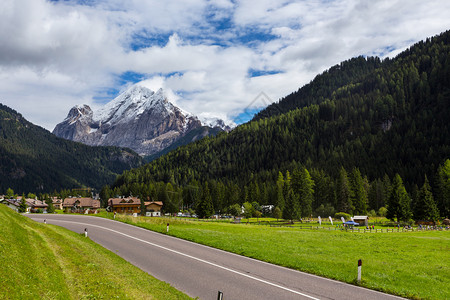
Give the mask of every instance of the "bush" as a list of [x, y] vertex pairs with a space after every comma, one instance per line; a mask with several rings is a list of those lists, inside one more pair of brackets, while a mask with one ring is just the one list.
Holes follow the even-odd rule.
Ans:
[[376, 217], [377, 215], [375, 211], [375, 209], [374, 211], [373, 209], [369, 211], [368, 214], [369, 217]]
[[239, 204], [233, 204], [235, 205], [231, 205], [228, 209], [228, 213], [235, 217], [240, 215], [241, 213], [241, 208]]
[[335, 218], [337, 219], [341, 219], [342, 216], [345, 220], [349, 220], [351, 219], [351, 215], [343, 212], [339, 212], [335, 214]]
[[315, 211], [315, 214], [318, 216], [326, 217], [335, 215], [335, 210], [333, 206], [327, 203], [325, 207], [322, 203]]
[[387, 208], [383, 207], [381, 207], [378, 211], [378, 216], [382, 217], [386, 217], [387, 212]]

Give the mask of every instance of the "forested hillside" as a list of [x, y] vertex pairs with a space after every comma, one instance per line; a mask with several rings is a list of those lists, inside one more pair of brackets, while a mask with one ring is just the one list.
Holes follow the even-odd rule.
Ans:
[[[225, 209], [234, 203], [253, 202], [288, 207], [287, 203], [299, 203], [300, 214], [305, 216], [321, 207], [352, 213], [365, 213], [371, 209], [376, 210], [386, 205], [393, 186], [397, 188], [405, 185], [413, 202], [409, 205], [412, 210], [427, 175], [442, 215], [448, 215], [448, 208], [438, 183], [438, 169], [450, 156], [450, 31], [416, 44], [393, 59], [355, 58], [335, 66], [317, 77], [309, 84], [257, 115], [254, 120], [237, 128], [228, 134], [224, 133], [178, 149], [141, 168], [126, 172], [114, 183], [115, 193], [130, 193], [173, 201], [192, 207], [211, 197], [215, 211]], [[306, 183], [314, 198], [305, 204], [302, 199], [310, 197], [304, 192]], [[169, 195], [163, 191], [169, 188]], [[205, 189], [209, 195], [202, 195]]]
[[92, 147], [58, 138], [46, 130], [27, 121], [17, 112], [5, 106], [0, 104], [0, 194], [5, 193], [8, 188], [13, 188], [17, 193], [30, 192], [50, 192], [64, 188], [87, 187], [99, 188], [105, 184], [114, 180], [116, 176], [125, 170], [141, 165], [142, 159], [131, 150], [126, 150], [114, 147]]

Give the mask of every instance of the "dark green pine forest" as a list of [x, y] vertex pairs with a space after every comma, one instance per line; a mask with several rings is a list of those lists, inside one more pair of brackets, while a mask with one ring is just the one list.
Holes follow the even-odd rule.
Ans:
[[[233, 211], [233, 204], [253, 203], [255, 207], [270, 204], [277, 207], [276, 213], [291, 219], [308, 216], [314, 213], [330, 214], [337, 212], [364, 214], [372, 211], [386, 214], [386, 206], [392, 219], [406, 220], [412, 217], [417, 203], [425, 202], [420, 191], [428, 183], [433, 200], [429, 205], [437, 207], [430, 218], [449, 216], [449, 190], [450, 162], [445, 163], [450, 157], [450, 31], [417, 43], [394, 58], [382, 60], [376, 57], [358, 57], [342, 62], [319, 75], [308, 84], [257, 114], [253, 120], [236, 128], [229, 133], [222, 133], [179, 148], [142, 167], [123, 173], [112, 186], [103, 187], [103, 196], [111, 194], [130, 194], [171, 202], [170, 206], [188, 208], [204, 207], [201, 199], [211, 199], [212, 207], [206, 216], [214, 211]], [[205, 189], [209, 195], [202, 194]]]
[[46, 130], [27, 121], [18, 113], [12, 109], [0, 104], [0, 194], [5, 193], [7, 189], [11, 188], [19, 194], [30, 192], [40, 193], [69, 188], [89, 187], [98, 189], [112, 181], [125, 170], [142, 165], [142, 160], [137, 154], [130, 150], [113, 147], [92, 147], [58, 138]]

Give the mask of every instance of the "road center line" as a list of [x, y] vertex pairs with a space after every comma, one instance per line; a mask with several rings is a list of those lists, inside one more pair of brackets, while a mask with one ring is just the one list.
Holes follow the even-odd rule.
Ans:
[[54, 219], [50, 219], [46, 221], [62, 222], [71, 223], [95, 227], [110, 231], [127, 237], [165, 250], [179, 255], [187, 257], [194, 260], [225, 270], [260, 282], [280, 289], [309, 298], [315, 300], [320, 300], [319, 299], [303, 293], [294, 290], [271, 282], [249, 275], [226, 267], [204, 260], [200, 258], [189, 255], [157, 244], [126, 234], [112, 229], [97, 225], [71, 221], [59, 220]]

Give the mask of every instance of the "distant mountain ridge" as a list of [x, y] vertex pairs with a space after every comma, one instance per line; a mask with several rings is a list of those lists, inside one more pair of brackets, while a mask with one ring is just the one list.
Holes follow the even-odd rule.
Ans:
[[92, 147], [59, 138], [44, 129], [29, 122], [13, 109], [0, 104], [0, 194], [5, 193], [7, 188], [13, 188], [16, 193], [29, 192], [50, 192], [60, 189], [86, 187], [98, 188], [114, 179], [117, 175], [130, 168], [139, 166], [143, 163], [141, 158], [131, 150], [114, 147]]
[[[193, 130], [203, 126], [202, 122], [195, 116], [181, 109], [170, 102], [162, 89], [155, 92], [145, 87], [135, 85], [95, 112], [87, 105], [76, 106], [71, 109], [65, 120], [57, 125], [53, 131], [56, 136], [90, 145], [101, 146], [112, 146], [127, 147], [137, 152], [141, 155], [152, 155], [169, 147]], [[209, 126], [226, 130], [231, 129], [222, 120], [216, 119]]]
[[350, 170], [357, 168], [371, 180], [378, 180], [387, 175], [392, 179], [397, 172], [409, 188], [415, 185], [422, 186], [425, 174], [432, 180], [437, 167], [450, 157], [450, 124], [449, 120], [450, 110], [450, 30], [441, 34], [417, 43], [394, 58], [382, 60], [376, 57], [359, 57], [351, 59], [333, 67], [319, 75], [309, 84], [262, 111], [251, 121], [238, 127], [227, 134], [219, 134], [215, 138], [207, 139], [179, 148], [140, 168], [126, 172], [116, 182], [114, 187], [127, 188], [134, 183], [166, 181], [168, 177], [174, 183], [184, 187], [194, 181], [220, 181], [240, 185], [243, 190], [248, 182], [261, 184], [274, 184], [278, 177], [278, 173], [305, 167], [311, 170], [323, 171], [334, 180], [338, 177], [341, 167]]

